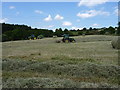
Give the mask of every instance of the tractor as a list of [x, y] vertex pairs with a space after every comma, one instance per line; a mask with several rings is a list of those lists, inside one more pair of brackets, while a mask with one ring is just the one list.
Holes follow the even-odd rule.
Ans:
[[35, 40], [37, 38], [33, 35], [35, 34], [33, 34], [27, 38], [30, 40]]
[[69, 35], [68, 34], [64, 34], [63, 37], [62, 42], [66, 43], [71, 42], [76, 42], [74, 38], [69, 38]]
[[72, 42], [76, 42], [74, 38], [69, 38], [69, 35], [68, 34], [64, 34], [63, 36], [62, 34], [63, 38], [62, 40], [57, 40], [56, 43], [62, 43], [60, 42], [67, 43]]

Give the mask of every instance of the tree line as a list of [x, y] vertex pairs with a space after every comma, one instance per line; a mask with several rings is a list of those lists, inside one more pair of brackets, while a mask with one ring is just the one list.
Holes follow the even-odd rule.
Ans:
[[60, 37], [64, 34], [69, 34], [69, 36], [73, 36], [86, 35], [120, 35], [120, 21], [118, 24], [118, 27], [113, 27], [111, 26], [107, 28], [106, 27], [100, 28], [94, 28], [90, 27], [89, 29], [85, 28], [84, 28], [81, 30], [77, 29], [79, 30], [68, 30], [67, 28], [63, 30], [61, 29], [63, 28], [59, 28], [54, 31], [52, 30], [44, 29], [40, 29], [34, 28], [34, 29], [29, 26], [25, 25], [12, 24], [0, 23], [0, 26], [2, 26], [2, 34], [0, 34], [1, 38], [2, 36], [2, 41], [9, 41], [20, 40], [24, 40], [28, 39], [29, 36], [34, 35], [36, 37], [40, 35], [44, 36], [45, 37], [51, 37], [56, 36]]

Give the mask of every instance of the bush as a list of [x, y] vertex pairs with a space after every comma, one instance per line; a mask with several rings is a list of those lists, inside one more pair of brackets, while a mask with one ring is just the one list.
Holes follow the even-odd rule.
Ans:
[[120, 36], [116, 37], [114, 37], [111, 43], [113, 48], [118, 49], [120, 49]]
[[6, 34], [2, 34], [0, 38], [0, 41], [4, 41], [2, 42], [7, 41], [9, 40], [9, 38]]

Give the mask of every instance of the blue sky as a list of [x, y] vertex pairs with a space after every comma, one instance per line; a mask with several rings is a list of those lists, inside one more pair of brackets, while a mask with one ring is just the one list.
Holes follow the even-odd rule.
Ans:
[[53, 29], [60, 28], [60, 26], [63, 30], [64, 28], [73, 29], [80, 29], [84, 27], [88, 28], [91, 27], [99, 28], [100, 27], [106, 27], [113, 26], [113, 27], [117, 26], [118, 18], [118, 6], [117, 8], [118, 4], [117, 2], [109, 2], [99, 3], [93, 2], [89, 4], [89, 2], [50, 2], [3, 2], [2, 5], [2, 19], [0, 19], [0, 22], [3, 22], [15, 24], [23, 24], [28, 25], [34, 28], [34, 27], [39, 28]]

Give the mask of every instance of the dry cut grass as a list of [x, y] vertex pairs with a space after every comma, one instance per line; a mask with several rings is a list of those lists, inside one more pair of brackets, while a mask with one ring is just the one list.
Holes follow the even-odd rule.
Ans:
[[118, 64], [118, 50], [112, 48], [111, 43], [111, 41], [114, 36], [91, 35], [89, 36], [81, 37], [83, 36], [73, 37], [75, 38], [77, 42], [75, 43], [55, 43], [55, 41], [61, 39], [59, 38], [49, 38], [38, 40], [30, 40], [18, 41], [4, 42], [3, 45], [3, 57], [2, 61], [3, 67], [3, 87], [18, 87], [16, 88], [25, 87], [44, 88], [49, 87], [47, 88], [57, 87], [55, 88], [62, 87], [73, 87], [88, 88], [99, 87], [97, 88], [105, 87], [109, 88], [110, 87], [118, 87], [118, 72], [120, 68]]

